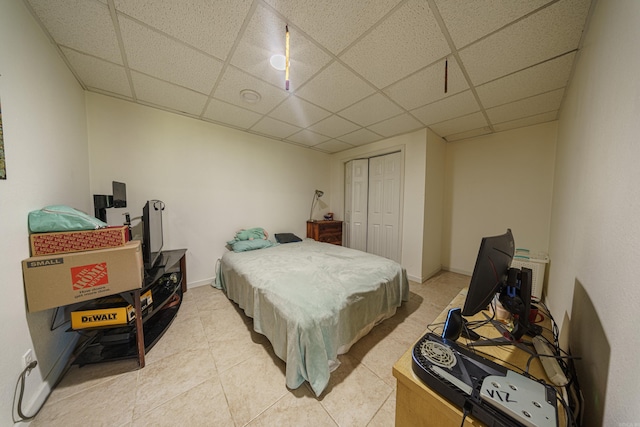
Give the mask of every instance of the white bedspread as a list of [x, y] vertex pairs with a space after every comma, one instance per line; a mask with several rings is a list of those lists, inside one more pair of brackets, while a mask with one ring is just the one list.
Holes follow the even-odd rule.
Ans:
[[222, 258], [216, 284], [253, 319], [254, 330], [266, 336], [272, 344], [276, 355], [286, 362], [286, 385], [294, 390], [307, 380], [318, 397], [328, 384], [330, 372], [339, 365], [337, 355], [347, 352], [356, 341], [370, 331], [376, 323], [393, 315], [402, 302], [408, 299], [409, 290], [405, 270], [401, 265], [388, 259], [360, 251], [306, 239], [301, 242], [284, 244], [268, 248], [241, 253], [227, 252]]

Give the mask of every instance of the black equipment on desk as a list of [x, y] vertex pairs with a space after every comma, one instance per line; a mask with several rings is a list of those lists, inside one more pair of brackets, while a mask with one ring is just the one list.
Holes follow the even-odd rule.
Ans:
[[412, 350], [412, 370], [425, 384], [463, 410], [489, 426], [498, 427], [526, 426], [531, 427], [558, 427], [556, 391], [551, 387], [537, 382], [473, 353], [451, 341], [443, 339], [434, 334], [428, 333], [419, 340]]
[[525, 333], [534, 336], [541, 332], [541, 328], [529, 322], [529, 317], [531, 302], [532, 270], [525, 268], [510, 268], [515, 250], [515, 244], [511, 230], [507, 229], [506, 234], [482, 238], [463, 309], [451, 309], [442, 336], [446, 339], [456, 340], [461, 334], [470, 340], [478, 340], [479, 336], [469, 329], [463, 316], [472, 316], [486, 309], [495, 296], [499, 293], [499, 299], [504, 308], [514, 316], [514, 328], [499, 344], [510, 341], [518, 341]]

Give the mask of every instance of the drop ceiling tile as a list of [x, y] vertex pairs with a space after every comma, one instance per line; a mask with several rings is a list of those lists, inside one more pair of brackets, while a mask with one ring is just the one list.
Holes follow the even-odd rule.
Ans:
[[333, 115], [325, 119], [314, 125], [309, 127], [309, 130], [325, 135], [332, 138], [335, 138], [357, 130], [359, 126], [342, 118], [335, 115]]
[[383, 137], [367, 129], [363, 128], [340, 137], [339, 140], [350, 144], [356, 146], [364, 145], [373, 142], [383, 139]]
[[[287, 22], [278, 17], [273, 11], [259, 4], [240, 41], [234, 52], [231, 63], [246, 72], [275, 85], [285, 87], [285, 72], [274, 69], [270, 64], [270, 58], [275, 54], [285, 55], [285, 26]], [[289, 27], [290, 37], [290, 91], [294, 92], [330, 61], [331, 57], [307, 38], [296, 27]]]
[[249, 110], [212, 98], [209, 103], [203, 117], [210, 120], [223, 124], [225, 124], [243, 129], [248, 129], [258, 121], [262, 116], [259, 114]]
[[440, 61], [394, 84], [383, 90], [390, 98], [405, 108], [409, 110], [431, 103], [470, 88], [455, 58], [450, 57], [447, 62], [448, 87], [447, 93], [444, 92], [445, 68], [445, 60]]
[[283, 15], [288, 17], [290, 24], [298, 27], [333, 53], [337, 54], [351, 44], [397, 5], [402, 0], [382, 0], [368, 1], [364, 4], [359, 1], [329, 0], [264, 0], [271, 6]]
[[469, 114], [481, 110], [471, 90], [467, 91], [451, 96], [411, 111], [412, 114], [427, 126], [457, 117]]
[[[259, 113], [266, 114], [285, 99], [289, 94], [284, 89], [280, 89], [239, 70], [228, 67], [215, 91], [214, 96], [216, 98]], [[257, 91], [261, 96], [260, 101], [254, 104], [248, 103], [241, 98], [240, 92], [246, 89]]]
[[197, 92], [162, 81], [153, 78], [137, 72], [132, 72], [131, 75], [137, 99], [163, 108], [182, 113], [186, 113], [193, 116], [198, 116], [202, 113], [207, 97]]
[[86, 87], [98, 88], [102, 91], [120, 95], [131, 98], [132, 96], [130, 85], [124, 67], [66, 48], [62, 47], [61, 50], [78, 77]]
[[286, 123], [267, 117], [263, 117], [259, 122], [252, 126], [250, 130], [258, 133], [279, 139], [283, 139], [301, 130], [299, 127], [290, 125]]
[[425, 126], [408, 114], [405, 113], [378, 123], [368, 127], [372, 131], [381, 135], [388, 137], [410, 132], [424, 127]]
[[309, 146], [313, 146], [326, 141], [331, 138], [305, 129], [295, 134], [288, 137], [287, 140]]
[[542, 123], [553, 121], [557, 119], [558, 111], [551, 111], [548, 112], [532, 116], [507, 122], [505, 122], [494, 125], [494, 129], [497, 131], [503, 131], [518, 128], [529, 126], [537, 124]]
[[373, 93], [375, 89], [373, 88], [338, 62], [334, 62], [314, 77], [303, 87], [296, 92], [296, 95], [331, 111], [338, 111], [357, 102], [367, 96]]
[[339, 115], [362, 126], [367, 126], [397, 115], [403, 112], [403, 110], [383, 95], [377, 93], [339, 112]]
[[564, 89], [558, 89], [553, 91], [538, 95], [511, 103], [488, 109], [486, 111], [490, 121], [494, 124], [510, 121], [539, 114], [552, 111], [558, 110], [564, 93]]
[[379, 88], [385, 87], [428, 65], [450, 53], [448, 44], [427, 2], [420, 0], [409, 0], [373, 30], [342, 54], [340, 58], [357, 72], [369, 80]]
[[477, 112], [468, 115], [445, 121], [429, 126], [435, 133], [442, 137], [446, 137], [449, 135], [460, 133], [488, 126], [488, 124], [484, 116], [481, 112]]
[[448, 0], [435, 0], [436, 5], [455, 45], [459, 49], [480, 38], [497, 30], [511, 22], [522, 17], [551, 1], [549, 0], [538, 0], [516, 1], [493, 0], [454, 1]]
[[123, 39], [124, 46], [130, 68], [152, 76], [199, 92], [208, 95], [211, 91], [222, 67], [222, 63], [215, 59], [137, 23], [121, 16], [119, 20]]
[[242, 26], [244, 20], [252, 4], [252, 0], [219, 0], [213, 1], [193, 0], [181, 1], [179, 5], [172, 1], [156, 1], [152, 2], [136, 0], [114, 0], [115, 6], [117, 10], [145, 23], [202, 51], [221, 59], [225, 60]]
[[445, 138], [447, 142], [452, 142], [470, 138], [472, 138], [490, 134], [492, 131], [489, 125], [481, 128], [471, 130], [455, 134], [449, 135]]
[[115, 31], [108, 8], [105, 4], [93, 1], [71, 1], [29, 0], [29, 3], [38, 17], [58, 44], [78, 50], [118, 64], [123, 64], [121, 55]]
[[338, 140], [334, 139], [327, 141], [314, 146], [313, 148], [329, 153], [334, 153], [348, 149], [353, 148], [353, 146]]
[[268, 116], [291, 124], [305, 128], [331, 115], [331, 113], [304, 100], [291, 94], [286, 100], [272, 111]]
[[484, 107], [489, 108], [560, 88], [565, 87], [567, 84], [575, 57], [576, 53], [571, 53], [546, 62], [482, 85], [476, 88], [479, 97]]
[[461, 50], [460, 57], [473, 83], [478, 85], [525, 68], [551, 58], [565, 53], [577, 48], [585, 22], [589, 6], [590, 0], [560, 0], [560, 1], [488, 37]]

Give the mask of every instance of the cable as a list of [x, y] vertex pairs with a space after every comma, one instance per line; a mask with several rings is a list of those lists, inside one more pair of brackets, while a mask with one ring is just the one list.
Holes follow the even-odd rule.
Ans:
[[[23, 370], [19, 377], [18, 382], [16, 385], [16, 392], [19, 384], [20, 387], [20, 392], [18, 397], [17, 408], [18, 415], [21, 419], [16, 420], [14, 416], [13, 419], [14, 423], [22, 421], [29, 421], [35, 418], [40, 411], [44, 405], [47, 399], [46, 399], [33, 415], [29, 416], [24, 415], [22, 411], [22, 402], [24, 394], [25, 381], [26, 375], [30, 373], [32, 369], [36, 367], [38, 361], [33, 361]], [[14, 393], [14, 403], [16, 397]]]
[[463, 414], [461, 422], [460, 427], [463, 427], [467, 416], [471, 413], [472, 408], [470, 403], [467, 400], [463, 406]]

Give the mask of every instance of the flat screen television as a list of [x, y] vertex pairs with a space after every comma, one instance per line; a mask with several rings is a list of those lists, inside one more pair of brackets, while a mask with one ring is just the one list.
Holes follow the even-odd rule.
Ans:
[[122, 208], [127, 207], [126, 184], [121, 182], [113, 181], [112, 180], [113, 203], [113, 207], [118, 208]]
[[515, 251], [515, 245], [513, 236], [511, 230], [509, 228], [506, 233], [501, 235], [482, 238], [475, 265], [464, 306], [461, 313], [464, 316], [472, 316], [485, 309], [494, 297], [496, 293], [501, 291], [502, 287], [506, 284], [509, 272], [509, 268]]
[[162, 213], [165, 205], [159, 200], [148, 200], [143, 209], [142, 221], [143, 223], [143, 257], [145, 269], [151, 269], [155, 267], [162, 254], [163, 238]]

